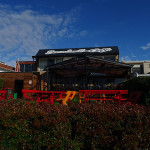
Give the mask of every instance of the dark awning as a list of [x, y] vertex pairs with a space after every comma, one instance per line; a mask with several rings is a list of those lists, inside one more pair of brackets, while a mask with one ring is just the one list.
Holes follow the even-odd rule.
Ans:
[[112, 61], [110, 61], [93, 57], [87, 56], [85, 57], [80, 57], [74, 58], [64, 61], [60, 63], [55, 64], [48, 67], [49, 70], [54, 71], [59, 75], [64, 76], [76, 76], [83, 75], [87, 74], [93, 76], [112, 76], [121, 77], [126, 75], [130, 73], [132, 65], [130, 65], [123, 63]]

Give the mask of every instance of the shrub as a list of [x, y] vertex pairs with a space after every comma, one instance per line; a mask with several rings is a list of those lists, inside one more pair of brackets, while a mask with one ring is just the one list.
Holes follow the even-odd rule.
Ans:
[[5, 100], [0, 102], [0, 134], [1, 132], [0, 141], [0, 149], [4, 150], [7, 149], [31, 149], [35, 150], [40, 149], [45, 149], [80, 150], [84, 150], [89, 149], [93, 150], [102, 149], [106, 150], [109, 149], [114, 149], [118, 150], [127, 149], [150, 149], [150, 107], [141, 105], [131, 105], [133, 106], [125, 105], [113, 104], [101, 103], [81, 104], [69, 103], [69, 107], [61, 105], [51, 105], [47, 103], [41, 103], [37, 105], [33, 103], [29, 104], [22, 100], [18, 100], [10, 101]]
[[123, 82], [119, 84], [116, 88], [116, 89], [120, 89], [129, 90], [129, 95], [131, 92], [138, 91], [136, 92], [141, 92], [142, 94], [140, 98], [139, 99], [138, 103], [141, 104], [149, 105], [150, 94], [147, 93], [150, 93], [150, 78], [148, 77], [136, 77], [138, 78], [134, 78]]
[[56, 147], [59, 149], [64, 149], [65, 146], [67, 146], [67, 141], [69, 138], [70, 132], [69, 119], [67, 118], [67, 114], [69, 114], [68, 109], [68, 108], [61, 105], [57, 106], [44, 103], [42, 103], [38, 105], [32, 104], [28, 105], [25, 101], [19, 101], [15, 100], [17, 101], [1, 101], [0, 104], [0, 128], [1, 136], [0, 143], [1, 149], [55, 149]]
[[147, 107], [135, 105], [135, 106], [120, 105], [104, 104], [88, 104], [87, 106], [82, 104], [80, 106], [80, 104], [79, 104], [70, 109], [74, 110], [74, 112], [73, 119], [72, 119], [74, 123], [73, 138], [78, 141], [79, 144], [81, 149], [116, 149], [146, 149], [150, 148], [150, 141], [148, 137], [150, 136], [150, 128], [148, 124], [150, 123], [150, 109]]
[[0, 78], [0, 90], [4, 88], [3, 87], [4, 82], [2, 78]]

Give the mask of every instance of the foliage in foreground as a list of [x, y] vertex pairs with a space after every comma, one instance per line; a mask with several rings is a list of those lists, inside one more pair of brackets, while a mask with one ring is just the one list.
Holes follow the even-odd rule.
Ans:
[[123, 82], [118, 85], [116, 89], [121, 89], [130, 91], [129, 92], [129, 93], [133, 92], [137, 91], [135, 92], [140, 92], [142, 93], [141, 97], [140, 97], [138, 102], [139, 104], [150, 105], [150, 77], [135, 77], [137, 78], [133, 78], [129, 80]]
[[4, 84], [4, 81], [1, 77], [0, 79], [0, 91], [2, 89]]
[[28, 104], [24, 101], [20, 100], [16, 100], [10, 101], [5, 100], [0, 102], [0, 149], [30, 149], [34, 150], [41, 149], [57, 149], [64, 150], [62, 149], [77, 150], [79, 149], [84, 150], [88, 149], [95, 150], [100, 149], [104, 150], [111, 149], [150, 149], [150, 108], [145, 106], [136, 105], [132, 106], [127, 105], [107, 104], [95, 103], [84, 105], [86, 104], [76, 104], [70, 103], [69, 107], [61, 105], [51, 105], [47, 103], [42, 103], [37, 105], [33, 104]]

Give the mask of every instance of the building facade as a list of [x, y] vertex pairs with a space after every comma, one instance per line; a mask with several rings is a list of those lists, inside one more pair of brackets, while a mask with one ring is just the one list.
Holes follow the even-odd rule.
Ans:
[[132, 71], [130, 72], [134, 75], [132, 76], [150, 76], [150, 61], [127, 61], [124, 63], [129, 64], [133, 66], [131, 69]]
[[17, 60], [16, 63], [16, 72], [30, 72], [37, 71], [36, 63], [32, 61], [21, 61]]
[[37, 66], [37, 72], [45, 72], [39, 76], [40, 83], [39, 87], [43, 90], [66, 90], [89, 89], [99, 89], [103, 87], [104, 87], [104, 85], [112, 84], [116, 84], [121, 82], [129, 78], [130, 78], [131, 69], [131, 65], [119, 62], [119, 50], [117, 46], [113, 46], [109, 47], [102, 47], [80, 48], [57, 49], [43, 49], [39, 50], [37, 54], [31, 57], [33, 57], [33, 61], [36, 62]]
[[59, 49], [40, 49], [36, 55], [34, 56], [32, 56], [37, 65], [37, 71], [42, 71], [46, 70], [46, 67], [52, 65], [68, 60], [74, 58], [78, 57], [91, 56], [96, 57], [102, 59], [114, 61], [119, 61], [119, 50], [117, 46], [113, 46], [111, 47], [100, 47], [82, 48], [77, 48]]
[[14, 91], [14, 93], [17, 93], [18, 98], [22, 98], [22, 89], [27, 89], [31, 90], [32, 89], [36, 89], [37, 87], [38, 78], [37, 74], [32, 73], [16, 72], [0, 72], [0, 78], [3, 79], [4, 82], [3, 89], [8, 88], [12, 88]]
[[15, 70], [15, 68], [5, 64], [4, 62], [0, 62], [0, 72], [14, 72]]

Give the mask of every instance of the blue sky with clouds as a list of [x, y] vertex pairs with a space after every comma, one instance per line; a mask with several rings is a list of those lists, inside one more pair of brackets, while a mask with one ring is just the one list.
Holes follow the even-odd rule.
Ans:
[[32, 56], [36, 54], [39, 49], [50, 48], [50, 49], [65, 48], [75, 48], [105, 46], [118, 46], [120, 51], [120, 60], [150, 60], [150, 0], [0, 0], [0, 61], [2, 61], [9, 65], [14, 66], [16, 59], [23, 60], [32, 60]]

